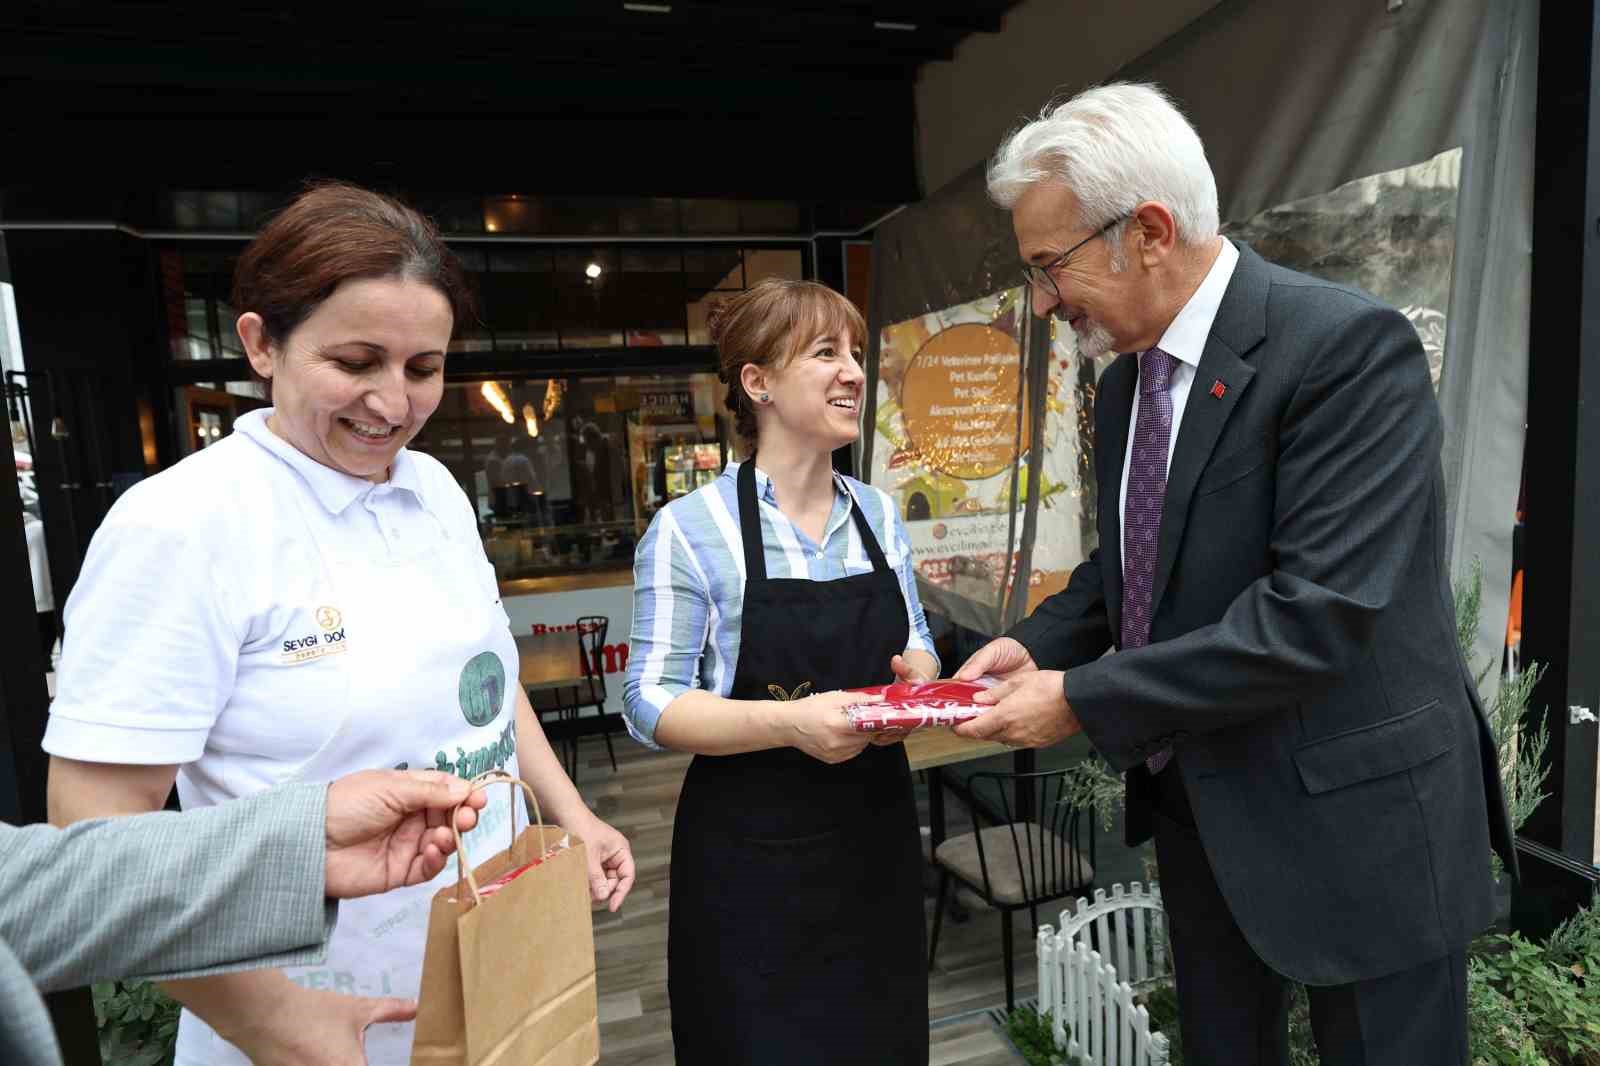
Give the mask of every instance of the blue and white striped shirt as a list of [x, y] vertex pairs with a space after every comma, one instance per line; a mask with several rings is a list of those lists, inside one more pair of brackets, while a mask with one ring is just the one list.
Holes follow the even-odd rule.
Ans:
[[[632, 736], [655, 749], [656, 724], [664, 708], [681, 693], [697, 687], [724, 697], [731, 692], [738, 659], [746, 567], [739, 527], [736, 480], [739, 463], [731, 462], [716, 481], [670, 503], [657, 514], [636, 549], [632, 637], [624, 693], [624, 716]], [[852, 497], [857, 502], [899, 581], [906, 604], [910, 634], [906, 648], [936, 655], [916, 589], [908, 535], [890, 497], [883, 491], [835, 473], [836, 495], [820, 546], [793, 524], [778, 507], [770, 478], [757, 468], [755, 477], [768, 577], [830, 581], [872, 570], [850, 511]]]

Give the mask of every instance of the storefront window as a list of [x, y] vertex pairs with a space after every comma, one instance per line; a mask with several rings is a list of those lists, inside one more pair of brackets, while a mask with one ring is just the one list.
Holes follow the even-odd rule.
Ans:
[[173, 357], [182, 360], [202, 360], [243, 357], [243, 351], [234, 327], [237, 315], [229, 302], [232, 271], [238, 253], [232, 250], [204, 249], [169, 249], [162, 252], [162, 271], [167, 303], [167, 319]]
[[711, 342], [703, 324], [711, 301], [770, 277], [798, 280], [805, 276], [801, 249], [781, 246], [746, 248], [728, 245], [592, 245], [483, 247], [457, 244], [455, 249], [462, 259], [478, 301], [478, 318], [461, 329], [450, 347], [453, 352], [514, 352], [706, 345]]
[[[525, 583], [595, 571], [581, 580], [605, 581], [604, 571], [626, 574], [639, 538], [662, 505], [715, 479], [729, 457], [733, 433], [713, 366], [705, 320], [712, 305], [767, 277], [804, 278], [802, 248], [752, 241], [560, 243], [452, 241], [476, 298], [477, 314], [456, 328], [443, 402], [411, 446], [443, 461], [474, 505], [488, 556], [511, 593], [546, 590]], [[248, 374], [233, 327], [238, 312], [229, 303], [232, 267], [243, 245], [169, 246], [161, 253], [167, 324], [175, 359], [202, 362], [183, 371], [173, 395], [180, 455], [199, 450], [228, 435], [238, 414], [267, 403], [259, 387], [241, 380]], [[557, 210], [564, 205], [506, 199], [502, 221]], [[635, 202], [637, 228], [664, 223], [670, 201]]]
[[[514, 248], [490, 250], [487, 256], [487, 270], [478, 275], [480, 283], [478, 293], [487, 335], [478, 339], [482, 345], [463, 345], [464, 350], [488, 350], [494, 346], [534, 350], [552, 350], [559, 347], [555, 311], [555, 294], [552, 277], [553, 257], [549, 251]], [[476, 258], [481, 262], [484, 257], [481, 252]]]
[[628, 294], [624, 280], [617, 276], [617, 250], [607, 247], [562, 249], [555, 255], [555, 324], [560, 336], [560, 346], [569, 349], [620, 347], [623, 343], [623, 333], [632, 316], [626, 298]]
[[714, 479], [727, 459], [726, 422], [717, 415], [717, 378], [705, 373], [602, 376], [518, 377], [449, 384], [439, 408], [411, 446], [444, 462], [475, 506], [487, 553], [502, 582], [630, 567], [635, 546], [654, 513], [666, 502]]

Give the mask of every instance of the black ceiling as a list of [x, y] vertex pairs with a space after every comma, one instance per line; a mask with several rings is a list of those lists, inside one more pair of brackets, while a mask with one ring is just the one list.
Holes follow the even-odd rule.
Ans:
[[436, 191], [573, 195], [716, 196], [900, 202], [917, 198], [913, 85], [921, 63], [948, 58], [968, 34], [994, 32], [1013, 0], [806, 2], [410, 0], [380, 10], [346, 3], [274, 5], [247, 0], [218, 4], [15, 2], [0, 8], [0, 184], [16, 187], [102, 183], [183, 188], [273, 188], [315, 173]]

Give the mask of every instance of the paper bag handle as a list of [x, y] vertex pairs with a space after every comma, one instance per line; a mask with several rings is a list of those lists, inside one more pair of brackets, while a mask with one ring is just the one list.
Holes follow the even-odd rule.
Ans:
[[[532, 789], [526, 782], [504, 770], [486, 771], [470, 781], [469, 795], [495, 783], [503, 782], [510, 786], [512, 797], [512, 809], [509, 820], [512, 847], [516, 841], [515, 817], [517, 785], [525, 792], [532, 806], [539, 828], [539, 856], [543, 856], [547, 848], [545, 837], [545, 827], [538, 801]], [[481, 904], [482, 899], [471, 864], [467, 862], [465, 845], [456, 820], [461, 804], [452, 810], [450, 822], [456, 845], [458, 872], [458, 886], [463, 880], [471, 890], [475, 906]]]

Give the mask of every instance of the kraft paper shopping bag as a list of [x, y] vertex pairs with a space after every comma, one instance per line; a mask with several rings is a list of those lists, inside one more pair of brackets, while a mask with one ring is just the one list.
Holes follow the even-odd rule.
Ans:
[[474, 780], [474, 789], [502, 782], [526, 792], [539, 823], [513, 834], [510, 847], [473, 868], [458, 842], [458, 882], [438, 891], [432, 901], [411, 1066], [593, 1066], [599, 1055], [593, 934], [584, 843], [558, 827], [543, 825], [532, 791], [525, 783], [498, 770]]

